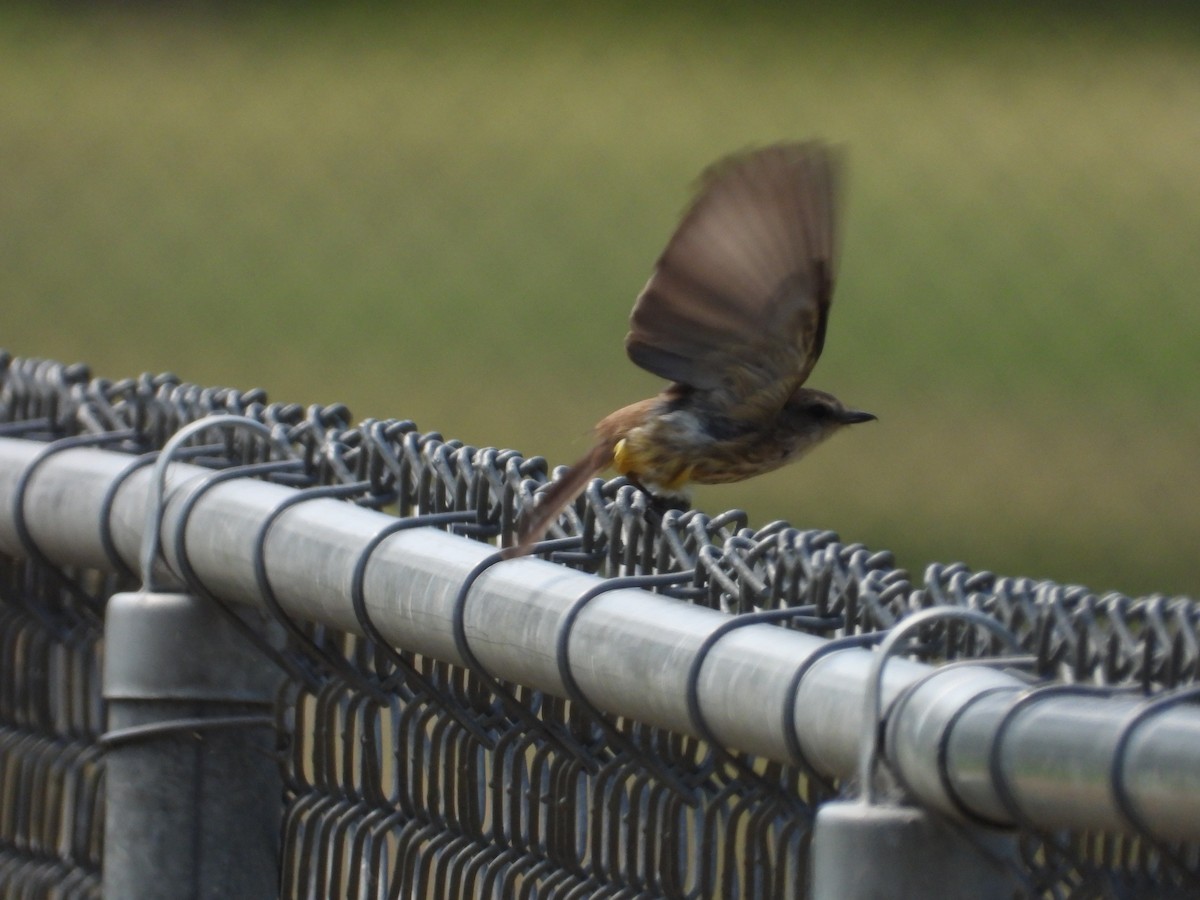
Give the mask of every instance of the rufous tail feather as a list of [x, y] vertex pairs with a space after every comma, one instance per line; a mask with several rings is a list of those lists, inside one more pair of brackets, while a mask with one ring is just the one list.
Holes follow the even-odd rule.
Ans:
[[514, 558], [528, 554], [562, 512], [583, 490], [591, 479], [612, 464], [615, 441], [603, 439], [581, 459], [567, 469], [563, 476], [539, 494], [540, 500], [536, 506], [523, 514], [522, 523], [519, 529], [517, 544], [503, 551], [505, 558]]

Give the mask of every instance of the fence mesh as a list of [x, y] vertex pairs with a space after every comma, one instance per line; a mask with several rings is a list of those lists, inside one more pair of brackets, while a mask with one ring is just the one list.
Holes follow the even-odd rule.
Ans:
[[[755, 758], [636, 722], [611, 718], [521, 685], [493, 685], [467, 670], [313, 625], [304, 625], [276, 711], [285, 784], [281, 889], [283, 897], [663, 897], [783, 898], [803, 895], [814, 811], [841, 788], [804, 765]], [[1151, 692], [1196, 683], [1200, 657], [1196, 606], [1187, 597], [1098, 595], [1084, 588], [971, 571], [961, 564], [931, 567], [917, 582], [887, 554], [779, 522], [753, 530], [740, 512], [655, 511], [640, 491], [619, 479], [593, 482], [559, 529], [579, 540], [554, 556], [559, 562], [608, 577], [683, 572], [686, 578], [659, 591], [736, 615], [788, 606], [805, 614], [788, 624], [830, 638], [881, 632], [920, 608], [951, 603], [981, 610], [1011, 629], [1040, 677]], [[112, 381], [92, 377], [85, 367], [5, 357], [0, 358], [0, 434], [47, 441], [78, 435], [106, 436], [106, 447], [138, 455], [157, 450], [183, 424], [216, 412], [250, 416], [284, 436], [304, 470], [264, 475], [294, 486], [354, 485], [350, 502], [381, 508], [482, 541], [511, 540], [516, 516], [548, 474], [545, 460], [445, 440], [406, 421], [351, 421], [346, 408], [270, 404], [263, 392], [200, 388], [167, 375]], [[117, 559], [111, 572], [63, 570], [48, 561], [25, 533], [21, 558], [2, 559], [0, 649], [0, 892], [13, 897], [98, 897], [103, 838], [103, 757], [98, 744], [105, 720], [99, 677], [103, 603], [112, 593], [134, 586], [133, 573]], [[1200, 847], [1104, 833], [1045, 833], [1021, 831], [1022, 866], [1011, 871], [1014, 896], [1111, 897], [1188, 895], [1200, 878]], [[943, 624], [929, 627], [914, 653], [931, 662], [1012, 654], [971, 629]], [[216, 468], [249, 466], [270, 453], [256, 438], [231, 435], [203, 448], [193, 461]]]

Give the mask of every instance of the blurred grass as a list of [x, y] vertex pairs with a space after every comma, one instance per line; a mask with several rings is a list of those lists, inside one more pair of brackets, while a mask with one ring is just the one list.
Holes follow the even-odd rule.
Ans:
[[357, 416], [399, 416], [478, 445], [512, 446], [565, 464], [584, 449], [592, 421], [658, 387], [627, 362], [620, 346], [630, 305], [687, 197], [686, 184], [713, 158], [752, 143], [819, 134], [848, 144], [851, 163], [844, 259], [827, 352], [811, 382], [880, 415], [880, 423], [843, 434], [800, 465], [746, 484], [697, 492], [704, 509], [746, 508], [757, 525], [779, 517], [897, 553], [900, 563], [919, 571], [930, 559], [1129, 592], [1200, 592], [1199, 416], [1200, 26], [1190, 7], [1065, 6], [1040, 13], [862, 3], [836, 12], [711, 4], [572, 8], [531, 3], [500, 8], [477, 4], [260, 8], [255, 12], [9, 6], [0, 11], [0, 344], [19, 354], [89, 361], [104, 376], [169, 369], [196, 383], [266, 387], [277, 400], [349, 403]]

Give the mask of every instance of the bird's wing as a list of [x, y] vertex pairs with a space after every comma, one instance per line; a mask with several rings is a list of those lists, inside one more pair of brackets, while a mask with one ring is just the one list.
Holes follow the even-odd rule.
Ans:
[[712, 394], [718, 405], [741, 402], [776, 411], [810, 373], [823, 347], [837, 254], [837, 198], [839, 153], [821, 142], [776, 145], [729, 157], [704, 172], [698, 193], [656, 264], [655, 271], [634, 305], [625, 349], [634, 363], [662, 377]]

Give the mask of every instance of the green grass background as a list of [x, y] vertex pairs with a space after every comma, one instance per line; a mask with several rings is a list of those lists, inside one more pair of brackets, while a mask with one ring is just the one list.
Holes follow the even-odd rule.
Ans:
[[818, 135], [847, 144], [851, 166], [842, 268], [825, 356], [810, 382], [881, 418], [837, 437], [799, 465], [745, 484], [697, 492], [704, 509], [746, 508], [757, 525], [779, 518], [893, 552], [916, 573], [932, 559], [1116, 590], [1200, 594], [1200, 39], [1200, 19], [1189, 5], [988, 5], [855, 3], [833, 10], [777, 4], [452, 4], [231, 7], [171, 13], [143, 6], [5, 7], [0, 13], [0, 345], [18, 354], [87, 362], [109, 378], [168, 369], [195, 383], [267, 388], [275, 400], [348, 403], [357, 417], [413, 417], [424, 430], [569, 462], [587, 447], [589, 426], [609, 409], [657, 390], [656, 380], [627, 363], [621, 347], [627, 313], [703, 165], [747, 144]]

